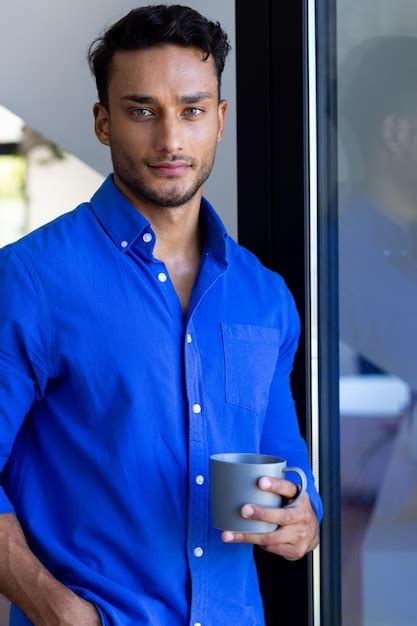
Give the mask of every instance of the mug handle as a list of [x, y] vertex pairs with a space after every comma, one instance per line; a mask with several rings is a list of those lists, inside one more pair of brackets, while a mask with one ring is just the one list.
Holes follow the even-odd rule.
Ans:
[[294, 472], [298, 474], [301, 479], [301, 489], [298, 495], [282, 508], [290, 508], [295, 506], [299, 501], [306, 491], [307, 487], [307, 478], [305, 472], [301, 468], [295, 467], [285, 467], [282, 472]]

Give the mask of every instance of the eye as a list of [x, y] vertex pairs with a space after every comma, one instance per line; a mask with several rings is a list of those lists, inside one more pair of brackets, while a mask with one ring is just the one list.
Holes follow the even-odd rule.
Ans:
[[141, 108], [137, 108], [135, 109], [131, 109], [129, 112], [135, 117], [147, 118], [152, 116], [154, 114], [149, 109]]
[[185, 114], [191, 116], [191, 117], [195, 117], [200, 115], [204, 113], [204, 110], [200, 108], [196, 107], [190, 107], [186, 109], [185, 110]]

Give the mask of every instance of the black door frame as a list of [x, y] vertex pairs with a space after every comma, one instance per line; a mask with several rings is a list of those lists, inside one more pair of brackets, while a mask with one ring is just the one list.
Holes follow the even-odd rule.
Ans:
[[[306, 253], [304, 242], [305, 224], [305, 200], [303, 68], [303, 11], [301, 2], [275, 2], [271, 0], [257, 0], [256, 4], [236, 0], [237, 109], [238, 187], [238, 242], [252, 250], [264, 264], [283, 275], [296, 300], [303, 328], [306, 320], [305, 291], [305, 275]], [[283, 624], [297, 624], [305, 626], [310, 623], [311, 571], [311, 556], [291, 563], [254, 548], [264, 605], [267, 626]], [[309, 422], [304, 412], [307, 402], [307, 396], [305, 336], [301, 338], [293, 375], [293, 391], [300, 418], [300, 427], [303, 435], [309, 438], [308, 428]]]

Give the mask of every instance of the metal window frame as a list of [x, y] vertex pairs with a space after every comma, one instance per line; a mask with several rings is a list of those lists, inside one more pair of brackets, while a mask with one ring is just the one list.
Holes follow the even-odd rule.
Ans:
[[[307, 191], [305, 209], [308, 235], [306, 239], [306, 311], [308, 334], [307, 343], [308, 378], [310, 406], [310, 452], [313, 472], [318, 485], [320, 482], [319, 388], [319, 363], [318, 356], [319, 334], [318, 301], [318, 217], [317, 126], [316, 31], [316, 11], [315, 0], [308, 0], [304, 6], [304, 34], [305, 56], [304, 69], [306, 130], [305, 143], [306, 165], [305, 169], [306, 175], [305, 187]], [[312, 572], [312, 583], [310, 601], [312, 626], [321, 626], [321, 558], [319, 545], [313, 553], [311, 566]]]
[[333, 626], [341, 624], [340, 492], [339, 381], [338, 321], [337, 196], [337, 146], [332, 124], [337, 124], [337, 107], [334, 77], [336, 73], [336, 3], [332, 0], [304, 0], [305, 79], [306, 93], [305, 105], [306, 125], [306, 222], [308, 226], [306, 265], [307, 310], [309, 335], [307, 342], [309, 375], [310, 421], [311, 428], [310, 439], [313, 470], [318, 481], [324, 506], [324, 518], [322, 523], [320, 547], [313, 554], [312, 575], [313, 585], [311, 598], [313, 626]]

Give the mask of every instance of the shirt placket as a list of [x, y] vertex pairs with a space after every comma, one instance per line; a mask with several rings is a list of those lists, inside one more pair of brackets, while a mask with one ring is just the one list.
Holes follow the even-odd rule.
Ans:
[[[201, 306], [206, 293], [225, 271], [226, 266], [213, 258], [209, 252], [204, 252], [190, 299], [188, 315], [185, 321], [180, 300], [164, 263], [152, 257], [152, 248], [145, 247], [145, 254], [149, 263], [149, 268], [173, 317], [180, 322], [183, 331], [184, 351], [184, 365], [187, 396], [188, 423], [189, 427], [188, 494], [187, 555], [191, 580], [190, 626], [208, 626], [208, 573], [207, 568], [209, 512], [208, 483], [208, 469], [207, 419], [203, 393], [202, 371], [197, 333], [194, 323], [196, 309]], [[152, 245], [152, 239], [144, 232], [143, 241]]]
[[206, 253], [190, 302], [190, 307], [185, 336], [184, 355], [189, 421], [189, 486], [187, 550], [191, 580], [191, 592], [190, 626], [208, 626], [208, 580], [207, 561], [209, 548], [208, 541], [209, 517], [208, 474], [209, 469], [207, 427], [208, 417], [204, 400], [204, 389], [197, 331], [194, 321], [197, 308], [202, 306], [205, 294], [225, 271], [225, 267], [219, 264]]
[[205, 406], [201, 381], [201, 366], [196, 335], [193, 324], [189, 323], [185, 340], [185, 366], [189, 422], [189, 487], [187, 551], [191, 580], [192, 596], [191, 600], [190, 625], [195, 626], [199, 624], [203, 625], [206, 612], [207, 576], [206, 565], [206, 558], [208, 534], [208, 526], [207, 457], [208, 453], [207, 446]]
[[167, 305], [173, 319], [179, 322], [182, 331], [184, 323], [184, 316], [180, 299], [172, 281], [165, 263], [154, 257], [153, 254], [155, 240], [155, 236], [150, 226], [141, 234], [137, 243], [133, 246], [132, 253], [138, 255], [147, 262], [149, 270], [155, 281], [156, 287], [160, 290], [161, 296]]

